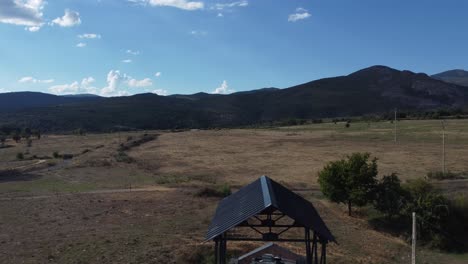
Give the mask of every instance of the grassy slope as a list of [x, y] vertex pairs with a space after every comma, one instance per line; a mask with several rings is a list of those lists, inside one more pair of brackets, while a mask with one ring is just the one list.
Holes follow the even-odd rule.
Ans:
[[[80, 136], [48, 136], [34, 142], [29, 155], [51, 156], [53, 151], [76, 154], [88, 149], [87, 153], [78, 156], [63, 166], [28, 168], [29, 173], [40, 176], [23, 181], [0, 181], [0, 221], [2, 228], [0, 232], [1, 254], [0, 263], [44, 263], [49, 257], [53, 263], [158, 263], [171, 259], [172, 254], [180, 258], [208, 246], [200, 243], [218, 200], [194, 197], [197, 188], [215, 183], [228, 182], [238, 187], [265, 173], [299, 191], [314, 202], [340, 243], [330, 247], [330, 258], [333, 263], [400, 263], [408, 261], [409, 247], [400, 239], [371, 230], [366, 221], [347, 217], [345, 208], [321, 200], [315, 183], [316, 173], [326, 161], [333, 160], [353, 151], [369, 151], [379, 158], [382, 173], [397, 171], [405, 179], [424, 176], [427, 171], [440, 168], [440, 121], [405, 121], [398, 124], [401, 131], [399, 144], [392, 143], [392, 123], [352, 123], [350, 129], [341, 124], [324, 124], [263, 130], [242, 130], [196, 131], [163, 134], [159, 138], [128, 151], [128, 155], [136, 160], [131, 164], [115, 162], [118, 145], [129, 135], [137, 138], [140, 133], [118, 134], [109, 134]], [[465, 158], [468, 150], [468, 123], [462, 119], [448, 122], [447, 152], [449, 169], [456, 171], [468, 170]], [[15, 161], [15, 153], [25, 150], [25, 146], [8, 142], [11, 148], [0, 149], [0, 168], [25, 166], [35, 161]], [[72, 192], [108, 189], [125, 189], [161, 185], [177, 188], [172, 191], [82, 194], [63, 195]], [[425, 263], [465, 263], [466, 255], [451, 256], [423, 250], [418, 253]], [[34, 199], [14, 199], [18, 197], [51, 194], [53, 196]], [[246, 249], [249, 245], [235, 243], [230, 248]], [[300, 253], [302, 248], [291, 243], [290, 247]], [[178, 263], [187, 262], [179, 258]], [[58, 166], [63, 162], [57, 159]]]

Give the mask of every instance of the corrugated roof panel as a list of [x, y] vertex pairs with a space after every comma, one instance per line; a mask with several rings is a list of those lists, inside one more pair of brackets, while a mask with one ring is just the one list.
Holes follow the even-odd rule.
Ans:
[[278, 183], [263, 175], [262, 177], [231, 195], [225, 198], [220, 202], [210, 225], [206, 236], [206, 240], [211, 240], [270, 207], [275, 208], [300, 224], [318, 233], [320, 237], [329, 241], [335, 241], [335, 239], [311, 203]]

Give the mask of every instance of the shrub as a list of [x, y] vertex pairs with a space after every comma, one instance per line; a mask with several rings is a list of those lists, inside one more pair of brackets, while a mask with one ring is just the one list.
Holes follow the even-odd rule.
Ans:
[[53, 157], [56, 158], [60, 158], [60, 156], [59, 152], [55, 151], [54, 153], [53, 151]]
[[121, 151], [119, 151], [115, 157], [115, 158], [117, 162], [132, 163], [135, 161], [132, 157], [128, 156], [125, 152]]
[[224, 185], [211, 187], [205, 187], [199, 191], [197, 192], [197, 196], [202, 197], [226, 197], [230, 195], [231, 193], [231, 189], [229, 185], [225, 184]]
[[6, 136], [2, 134], [0, 134], [0, 143], [1, 145], [0, 146], [3, 147], [5, 146], [6, 138]]
[[71, 159], [75, 156], [72, 154], [62, 154], [61, 156], [64, 160]]
[[375, 158], [371, 161], [369, 161], [370, 155], [369, 153], [354, 153], [345, 159], [328, 163], [319, 174], [319, 182], [321, 190], [325, 196], [332, 201], [338, 203], [344, 203], [348, 205], [348, 214], [351, 215], [352, 205], [364, 206], [369, 202], [373, 200], [373, 196], [375, 189], [377, 172], [377, 159]]
[[24, 154], [21, 152], [20, 152], [16, 154], [16, 159], [21, 160], [25, 159], [24, 158]]
[[[402, 213], [405, 214], [410, 219], [412, 212], [416, 212], [417, 218], [418, 216], [419, 234], [421, 240], [437, 242], [438, 236], [441, 230], [445, 224], [448, 218], [449, 208], [447, 199], [427, 181], [423, 179], [416, 179], [418, 180], [413, 180], [404, 185], [405, 190], [408, 192], [409, 196], [405, 207]], [[435, 247], [442, 247], [442, 244], [434, 244]]]
[[378, 184], [376, 188], [376, 194], [374, 204], [375, 208], [385, 214], [389, 218], [395, 215], [399, 215], [405, 204], [405, 190], [401, 187], [400, 180], [394, 172], [391, 175], [383, 177]]

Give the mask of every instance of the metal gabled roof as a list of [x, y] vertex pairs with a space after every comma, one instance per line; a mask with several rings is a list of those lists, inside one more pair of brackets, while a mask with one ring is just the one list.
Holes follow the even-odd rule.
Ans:
[[266, 176], [259, 177], [259, 179], [244, 187], [235, 193], [225, 198], [219, 203], [206, 235], [206, 240], [211, 240], [231, 229], [268, 208], [273, 208], [283, 213], [301, 225], [314, 231], [323, 239], [330, 241], [336, 241], [312, 204], [307, 200]]

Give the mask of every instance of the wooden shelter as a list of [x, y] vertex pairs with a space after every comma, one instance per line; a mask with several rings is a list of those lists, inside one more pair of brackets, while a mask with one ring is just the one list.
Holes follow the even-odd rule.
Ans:
[[[226, 264], [227, 241], [260, 241], [283, 242], [300, 242], [305, 244], [307, 264], [326, 264], [326, 247], [329, 242], [337, 242], [325, 224], [312, 204], [307, 200], [266, 176], [262, 177], [220, 201], [206, 235], [206, 241], [213, 240], [215, 244], [215, 264]], [[284, 237], [285, 232], [292, 229], [300, 229], [304, 231], [304, 235], [300, 237]], [[235, 231], [239, 228], [243, 229], [247, 228], [255, 232], [256, 236], [244, 236]], [[285, 219], [291, 219], [289, 223], [285, 223]]]

